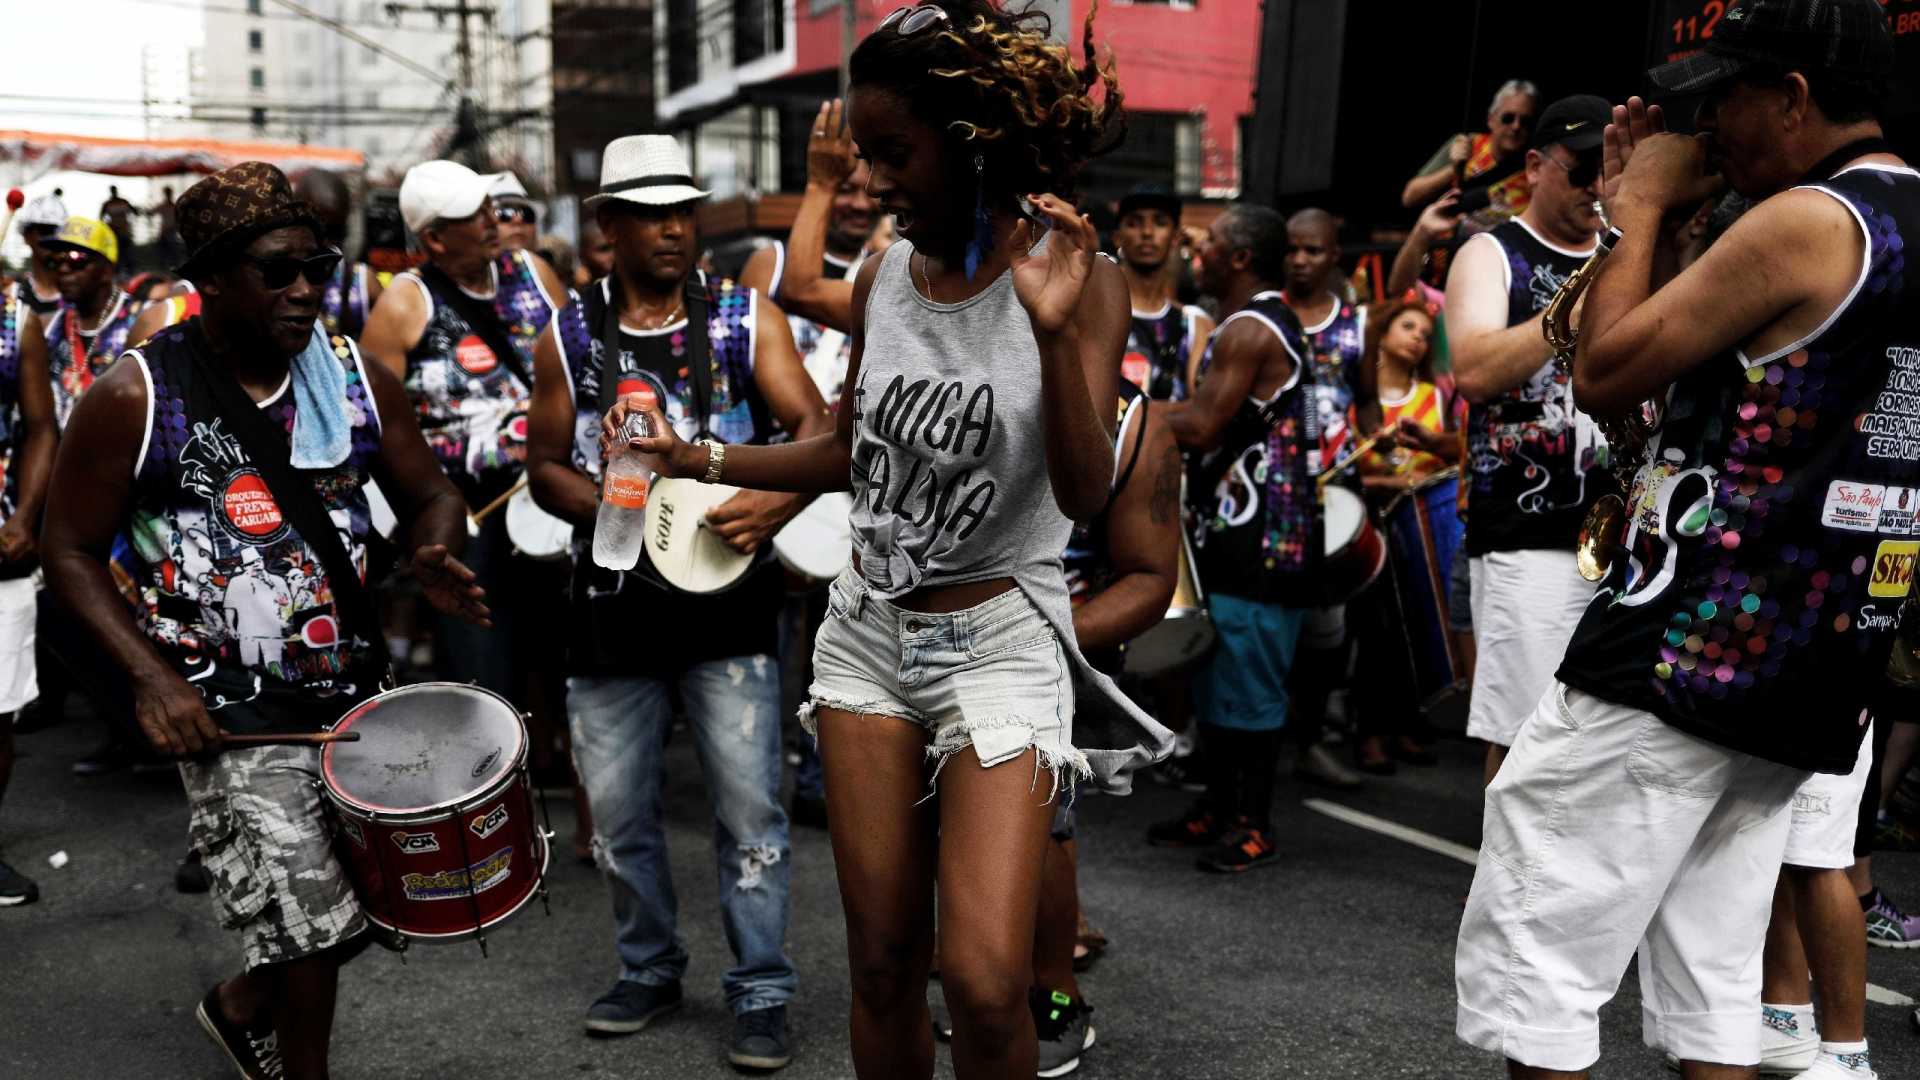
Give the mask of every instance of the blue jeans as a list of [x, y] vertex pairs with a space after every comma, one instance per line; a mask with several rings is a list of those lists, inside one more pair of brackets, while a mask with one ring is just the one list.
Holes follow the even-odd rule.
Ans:
[[[789, 911], [790, 855], [787, 818], [777, 798], [782, 766], [778, 668], [771, 656], [753, 655], [692, 665], [677, 680], [711, 795], [723, 925], [736, 962], [721, 979], [728, 1005], [737, 1014], [788, 1002], [798, 980], [784, 949]], [[611, 886], [622, 978], [650, 986], [678, 982], [690, 960], [677, 931], [677, 901], [671, 878], [662, 823], [663, 747], [673, 716], [668, 683], [659, 677], [571, 677], [567, 697], [576, 769], [588, 793], [595, 823], [594, 853]]]

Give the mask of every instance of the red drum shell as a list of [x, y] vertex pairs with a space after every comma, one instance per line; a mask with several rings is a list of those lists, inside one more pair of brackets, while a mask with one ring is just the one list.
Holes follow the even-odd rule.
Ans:
[[1387, 555], [1384, 539], [1374, 525], [1362, 497], [1344, 488], [1329, 485], [1323, 492], [1324, 560], [1321, 568], [1322, 606], [1339, 604], [1356, 595], [1374, 581], [1385, 567]]

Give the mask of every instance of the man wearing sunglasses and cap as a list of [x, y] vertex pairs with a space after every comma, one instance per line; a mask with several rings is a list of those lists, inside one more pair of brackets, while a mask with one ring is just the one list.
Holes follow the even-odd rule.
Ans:
[[1602, 135], [1610, 110], [1602, 98], [1583, 94], [1555, 101], [1543, 112], [1525, 161], [1532, 196], [1523, 214], [1462, 245], [1448, 276], [1446, 321], [1458, 391], [1469, 401], [1466, 546], [1471, 574], [1473, 622], [1479, 641], [1467, 733], [1488, 743], [1486, 776], [1490, 779], [1521, 724], [1547, 687], [1573, 628], [1593, 591], [1574, 565], [1576, 540], [1588, 508], [1608, 479], [1596, 463], [1601, 444], [1593, 424], [1575, 410], [1570, 376], [1555, 362], [1542, 334], [1542, 308], [1595, 249], [1600, 220], [1596, 212]]
[[28, 201], [14, 219], [30, 251], [27, 273], [21, 279], [28, 285], [21, 298], [43, 324], [53, 316], [61, 300], [50, 251], [45, 246], [61, 229], [69, 215], [60, 193], [56, 192]]
[[1452, 189], [1461, 191], [1462, 233], [1468, 236], [1491, 228], [1523, 212], [1530, 197], [1530, 181], [1524, 164], [1540, 107], [1539, 89], [1529, 81], [1511, 78], [1495, 92], [1486, 117], [1486, 133], [1457, 135], [1440, 147], [1403, 190], [1403, 206], [1419, 210]]
[[[527, 410], [532, 391], [534, 343], [569, 294], [553, 269], [528, 250], [503, 250], [502, 229], [489, 194], [502, 174], [481, 175], [454, 161], [435, 160], [412, 167], [402, 182], [398, 199], [405, 224], [429, 257], [423, 265], [395, 277], [380, 297], [360, 342], [367, 354], [403, 382], [430, 448], [475, 511], [510, 491], [525, 475]], [[517, 595], [514, 557], [503, 511], [485, 517], [466, 557], [494, 598], [496, 630], [481, 634], [459, 619], [440, 619], [435, 660], [443, 677], [473, 682], [520, 701], [520, 632], [539, 630], [538, 594]]]
[[[222, 923], [240, 934], [247, 971], [215, 986], [199, 1005], [198, 1022], [246, 1077], [324, 1078], [338, 969], [353, 954], [367, 923], [334, 855], [318, 792], [318, 749], [310, 745], [224, 745], [228, 732], [315, 733], [377, 690], [386, 668], [381, 630], [364, 577], [370, 516], [363, 486], [375, 477], [401, 515], [413, 570], [434, 607], [485, 624], [487, 612], [471, 574], [453, 555], [465, 544], [464, 504], [421, 440], [397, 379], [360, 359], [352, 341], [316, 329], [321, 291], [340, 255], [324, 246], [322, 227], [273, 165], [251, 161], [210, 176], [177, 201], [180, 233], [191, 254], [181, 270], [202, 292], [202, 312], [127, 353], [76, 406], [55, 468], [41, 545], [49, 586], [129, 686], [138, 725], [157, 751], [179, 756], [190, 807], [189, 836], [212, 880]], [[290, 613], [261, 582], [297, 571], [312, 601]], [[107, 564], [121, 536], [131, 553], [116, 559], [132, 581], [138, 612], [131, 612]]]
[[[1857, 767], [1895, 639], [1895, 613], [1912, 593], [1916, 551], [1910, 493], [1920, 486], [1920, 272], [1901, 238], [1920, 236], [1920, 176], [1886, 144], [1878, 116], [1896, 64], [1887, 12], [1876, 0], [1735, 0], [1702, 52], [1649, 72], [1663, 92], [1704, 94], [1694, 137], [1665, 133], [1661, 110], [1634, 99], [1614, 109], [1604, 138], [1610, 255], [1585, 295], [1573, 372], [1580, 404], [1603, 414], [1638, 416], [1649, 399], [1659, 407], [1620, 532], [1603, 538], [1619, 549], [1550, 686], [1488, 791], [1483, 845], [1455, 956], [1461, 1038], [1507, 1056], [1515, 1077], [1582, 1075], [1598, 1056], [1597, 1013], [1638, 951], [1646, 1042], [1669, 1051], [1689, 1078], [1746, 1076], [1761, 1057], [1761, 952], [1776, 876], [1803, 817], [1822, 808], [1798, 794], [1814, 772], [1843, 777]], [[1676, 273], [1679, 227], [1726, 186], [1755, 203], [1703, 253]], [[1805, 1079], [1871, 1080], [1865, 1041], [1824, 1042]], [[1856, 903], [1838, 880], [1833, 907]], [[1823, 1039], [1863, 1039], [1855, 1032], [1822, 1031]]]
[[495, 218], [498, 223], [501, 248], [504, 253], [524, 251], [532, 252], [538, 241], [538, 210], [521, 181], [511, 171], [494, 174], [495, 179], [489, 190]]
[[126, 347], [140, 304], [117, 285], [115, 275], [121, 247], [113, 230], [102, 221], [74, 216], [43, 246], [52, 265], [63, 302], [46, 326], [49, 369], [54, 394], [56, 423], [63, 429], [79, 396], [115, 361]]

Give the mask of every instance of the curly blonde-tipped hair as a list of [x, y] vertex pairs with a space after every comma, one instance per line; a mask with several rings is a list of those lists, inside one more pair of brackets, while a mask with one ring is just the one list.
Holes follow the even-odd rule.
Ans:
[[941, 28], [904, 36], [890, 29], [869, 34], [849, 60], [851, 84], [883, 86], [903, 94], [917, 115], [983, 157], [985, 180], [993, 190], [1006, 193], [1049, 191], [1064, 195], [1073, 192], [1079, 173], [1089, 160], [1113, 149], [1125, 137], [1124, 101], [1110, 49], [1105, 64], [1099, 64], [1093, 38], [1095, 3], [1090, 6], [1082, 34], [1083, 63], [1076, 64], [1068, 47], [1050, 40], [1051, 22], [1042, 11], [1007, 12], [994, 0], [942, 0], [937, 5], [950, 16]]

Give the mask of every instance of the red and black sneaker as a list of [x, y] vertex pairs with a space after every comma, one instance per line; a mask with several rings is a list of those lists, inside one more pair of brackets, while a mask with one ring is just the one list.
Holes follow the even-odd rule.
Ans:
[[1221, 836], [1223, 825], [1219, 817], [1209, 809], [1204, 801], [1195, 801], [1181, 817], [1151, 825], [1147, 831], [1148, 842], [1153, 846], [1188, 848], [1205, 847], [1215, 844]]
[[220, 1009], [218, 985], [202, 1000], [196, 1011], [196, 1017], [202, 1028], [226, 1055], [239, 1074], [247, 1080], [277, 1080], [285, 1076], [285, 1066], [279, 1051], [277, 1035], [270, 1021], [264, 1014], [250, 1024], [237, 1024], [227, 1019]]
[[1278, 862], [1278, 854], [1268, 834], [1243, 822], [1240, 826], [1225, 834], [1217, 845], [1202, 853], [1196, 862], [1199, 869], [1219, 873], [1237, 873]]

